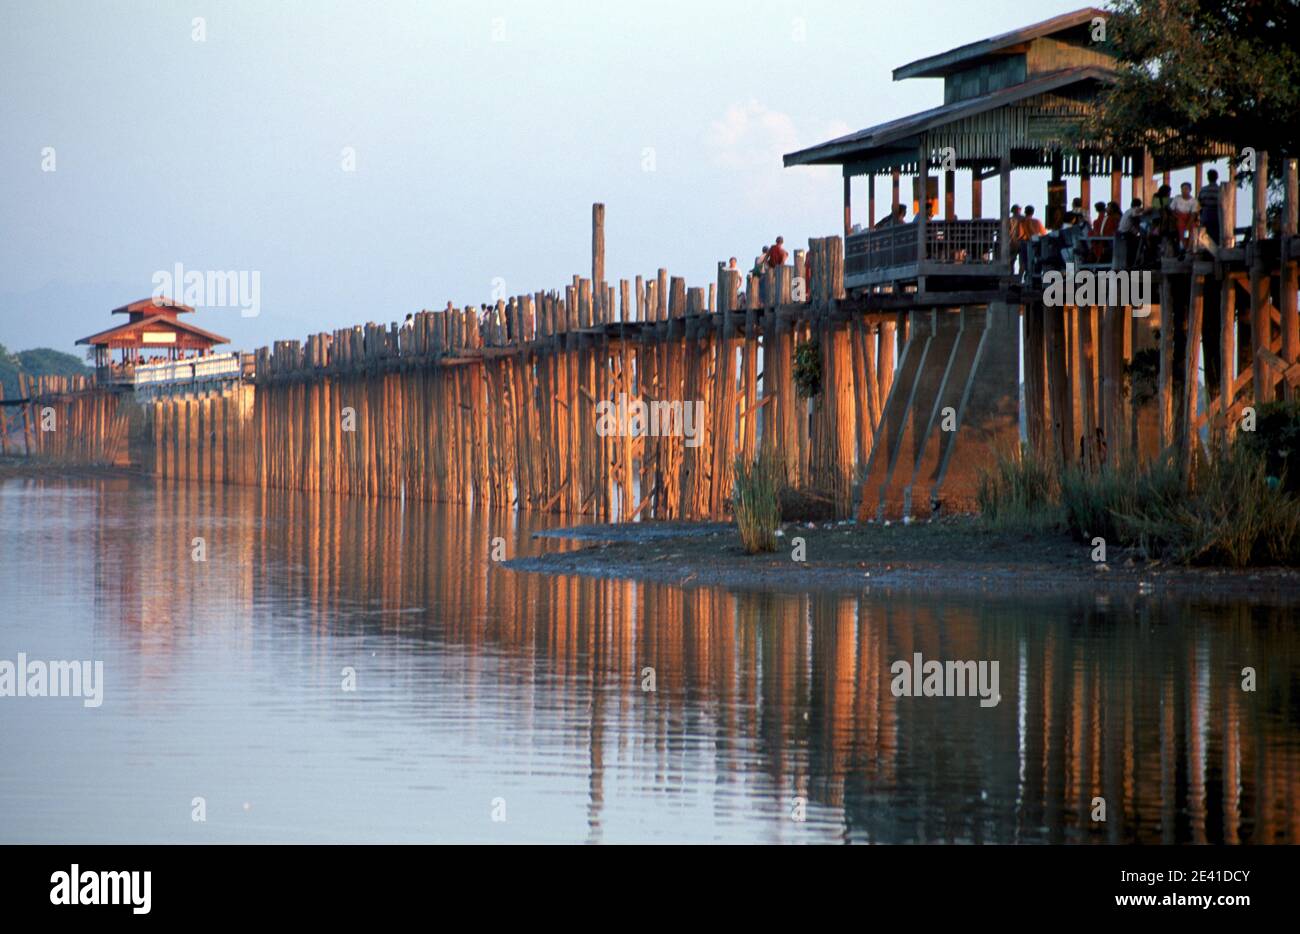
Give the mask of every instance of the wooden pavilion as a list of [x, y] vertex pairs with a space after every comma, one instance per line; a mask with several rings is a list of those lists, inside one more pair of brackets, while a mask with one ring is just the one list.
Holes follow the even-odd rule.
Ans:
[[[784, 165], [842, 165], [844, 188], [845, 286], [897, 290], [915, 287], [918, 291], [1000, 287], [1010, 273], [1010, 175], [1014, 169], [1048, 169], [1051, 173], [1043, 222], [1054, 227], [1067, 207], [1065, 177], [1077, 178], [1079, 197], [1090, 206], [1092, 178], [1110, 176], [1110, 200], [1119, 201], [1123, 176], [1132, 178], [1132, 194], [1149, 204], [1153, 174], [1231, 155], [1227, 146], [1212, 152], [1180, 153], [1167, 147], [1157, 163], [1147, 151], [1110, 153], [1102, 143], [1082, 138], [1080, 130], [1103, 87], [1114, 80], [1113, 48], [1103, 40], [1105, 11], [1089, 7], [906, 64], [893, 71], [893, 79], [944, 78], [944, 104], [929, 110], [884, 123], [784, 156]], [[849, 180], [865, 175], [868, 180], [868, 223], [854, 229]], [[954, 198], [958, 172], [970, 173], [972, 218], [957, 219]], [[913, 175], [912, 220], [891, 223], [900, 204], [900, 176]], [[982, 182], [994, 177], [999, 179], [999, 208], [993, 217], [984, 216]], [[876, 179], [883, 176], [892, 181], [891, 212], [877, 216]], [[929, 173], [938, 168], [944, 179], [943, 208], [938, 205], [938, 179]]]
[[[124, 314], [129, 317], [125, 323], [81, 339], [75, 343], [94, 347], [97, 379], [101, 383], [130, 382], [136, 366], [149, 360], [175, 361], [209, 354], [215, 346], [229, 343], [229, 339], [181, 320], [178, 315], [195, 312], [193, 308], [164, 297], [150, 297], [113, 309], [112, 314]], [[114, 350], [119, 352], [118, 361], [111, 359]]]

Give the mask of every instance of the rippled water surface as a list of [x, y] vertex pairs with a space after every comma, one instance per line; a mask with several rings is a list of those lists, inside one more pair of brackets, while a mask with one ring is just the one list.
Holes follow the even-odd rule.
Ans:
[[[446, 508], [120, 480], [74, 482], [13, 479], [0, 483], [0, 658], [103, 660], [104, 704], [92, 710], [73, 698], [0, 697], [0, 840], [119, 842], [294, 841], [1182, 842], [1300, 842], [1300, 615], [1288, 607], [1116, 597], [1039, 599], [740, 592], [518, 574], [489, 560], [498, 535], [510, 555], [546, 548], [519, 519]], [[926, 659], [998, 660], [1001, 702], [987, 708], [974, 699], [893, 697], [890, 664], [918, 652]], [[1242, 691], [1242, 667], [1257, 669], [1257, 691]], [[1106, 799], [1107, 821], [1089, 820], [1095, 796]], [[203, 538], [207, 561], [192, 561], [196, 538]], [[355, 671], [356, 691], [343, 690], [345, 668]], [[192, 819], [202, 797], [207, 821]]]

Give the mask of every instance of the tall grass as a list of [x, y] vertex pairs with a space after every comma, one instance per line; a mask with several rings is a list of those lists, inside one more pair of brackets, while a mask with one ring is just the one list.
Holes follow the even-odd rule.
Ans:
[[1237, 567], [1276, 565], [1300, 565], [1300, 498], [1287, 492], [1279, 478], [1271, 477], [1264, 456], [1246, 445], [1235, 444], [1218, 451], [1195, 469], [1193, 490], [1182, 495], [1158, 495], [1159, 489], [1135, 504], [1131, 511], [1117, 514], [1122, 540], [1138, 546], [1152, 557], [1166, 557], [1181, 563]]
[[1237, 567], [1273, 565], [1300, 565], [1300, 496], [1288, 492], [1285, 477], [1272, 476], [1266, 458], [1252, 445], [1239, 443], [1217, 448], [1193, 464], [1191, 483], [1171, 457], [1144, 466], [1129, 457], [1095, 470], [1074, 466], [1060, 469], [1028, 454], [1000, 456], [992, 469], [982, 474], [977, 496], [984, 520], [993, 528], [1037, 531], [1058, 528], [1086, 541], [1101, 536], [1109, 544], [1136, 548], [1147, 556], [1181, 563]]
[[765, 456], [748, 465], [740, 457], [735, 461], [733, 500], [734, 511], [743, 546], [747, 553], [771, 552], [776, 549], [776, 532], [781, 520], [779, 497], [783, 481], [774, 459]]
[[991, 471], [981, 471], [975, 495], [982, 517], [988, 525], [1002, 530], [1021, 529], [1028, 531], [1041, 531], [1059, 524], [1059, 510], [1055, 474], [1050, 465], [1023, 447], [1012, 451], [1000, 451]]

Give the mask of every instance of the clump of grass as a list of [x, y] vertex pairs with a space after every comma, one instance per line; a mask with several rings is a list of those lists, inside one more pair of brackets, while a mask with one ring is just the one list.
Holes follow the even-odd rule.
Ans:
[[1118, 513], [1120, 541], [1140, 546], [1148, 555], [1170, 558], [1181, 563], [1236, 567], [1300, 564], [1300, 498], [1287, 492], [1285, 479], [1270, 475], [1270, 466], [1261, 451], [1240, 443], [1216, 450], [1213, 456], [1197, 465], [1193, 489], [1180, 495], [1150, 495], [1135, 503], [1129, 511]]
[[1144, 467], [1128, 457], [1094, 470], [1077, 465], [1061, 470], [1059, 493], [1063, 521], [1067, 529], [1078, 538], [1086, 540], [1099, 536], [1110, 542], [1132, 544], [1132, 530], [1122, 517], [1134, 516], [1149, 508], [1163, 509], [1185, 498], [1184, 478], [1171, 457]]
[[1055, 472], [1049, 464], [1022, 446], [1014, 451], [1000, 451], [991, 470], [980, 471], [976, 496], [981, 515], [986, 524], [1001, 530], [1043, 531], [1059, 525], [1060, 517]]
[[1290, 492], [1285, 469], [1278, 476], [1278, 459], [1249, 438], [1230, 445], [1216, 445], [1208, 457], [1198, 453], [1188, 476], [1172, 456], [1144, 465], [1129, 456], [1095, 470], [1075, 465], [1061, 469], [1024, 451], [999, 456], [993, 468], [981, 475], [977, 497], [985, 523], [999, 530], [1045, 531], [1059, 527], [1085, 541], [1101, 536], [1108, 544], [1138, 549], [1147, 556], [1181, 563], [1230, 567], [1300, 565], [1300, 497]]
[[780, 498], [782, 479], [773, 458], [761, 457], [752, 464], [746, 464], [743, 459], [737, 458], [734, 469], [733, 507], [743, 546], [747, 553], [771, 552], [776, 549], [776, 531], [781, 521]]

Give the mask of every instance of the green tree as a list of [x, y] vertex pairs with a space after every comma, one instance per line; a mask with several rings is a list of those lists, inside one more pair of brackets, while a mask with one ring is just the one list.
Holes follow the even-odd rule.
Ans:
[[1093, 138], [1108, 138], [1123, 148], [1163, 148], [1149, 136], [1152, 132], [1173, 131], [1169, 141], [1181, 150], [1218, 142], [1295, 156], [1300, 125], [1300, 59], [1295, 40], [1300, 34], [1300, 0], [1114, 0], [1106, 24], [1107, 37], [1120, 59], [1117, 82], [1105, 91], [1088, 129]]
[[91, 372], [78, 357], [49, 348], [36, 348], [16, 353], [11, 352], [0, 343], [0, 381], [3, 385], [6, 398], [16, 398], [20, 395], [17, 376], [21, 372], [33, 377], [43, 375], [86, 375]]

